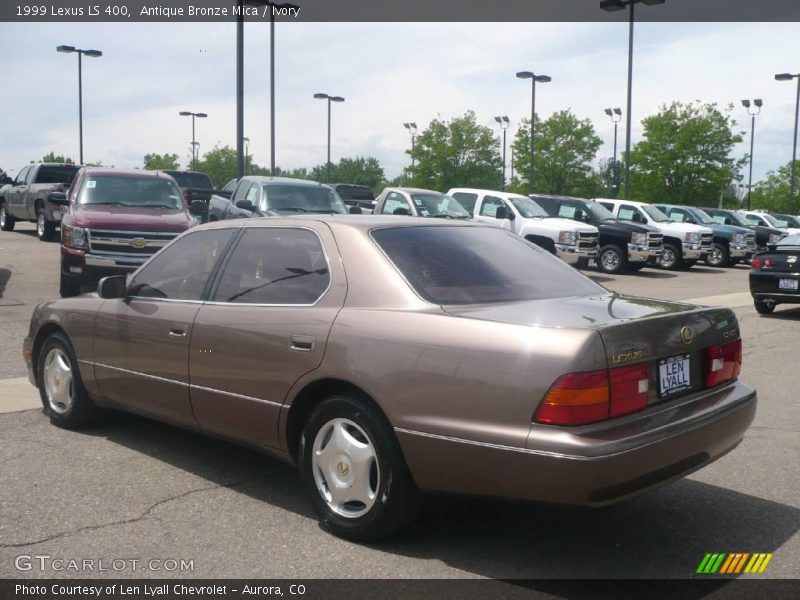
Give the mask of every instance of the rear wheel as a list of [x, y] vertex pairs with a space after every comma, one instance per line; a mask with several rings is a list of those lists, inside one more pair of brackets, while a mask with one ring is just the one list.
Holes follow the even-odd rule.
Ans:
[[626, 269], [627, 257], [619, 247], [614, 245], [606, 245], [600, 249], [597, 260], [598, 268], [603, 272], [609, 274], [616, 274]]
[[663, 252], [658, 263], [661, 268], [668, 270], [676, 270], [679, 266], [682, 260], [682, 250], [672, 243], [664, 243]]
[[727, 265], [730, 260], [728, 248], [723, 244], [715, 242], [710, 251], [705, 258], [705, 263], [710, 266], [719, 268]]
[[419, 505], [419, 494], [408, 470], [400, 448], [389, 425], [383, 416], [371, 403], [357, 396], [341, 395], [324, 400], [314, 411], [305, 426], [301, 438], [299, 454], [302, 476], [323, 527], [339, 537], [361, 542], [376, 541], [394, 534], [409, 524], [415, 516]]
[[13, 217], [8, 214], [6, 207], [5, 202], [0, 203], [0, 229], [4, 231], [13, 231], [16, 221]]
[[53, 221], [47, 221], [46, 214], [44, 207], [37, 208], [37, 224], [36, 226], [38, 238], [42, 241], [51, 241], [54, 237], [56, 226]]
[[774, 312], [776, 305], [774, 302], [767, 302], [756, 300], [754, 300], [754, 306], [756, 311], [760, 314], [770, 314]]
[[66, 275], [62, 272], [60, 275], [60, 284], [59, 289], [61, 298], [71, 297], [80, 295], [80, 281], [77, 279]]
[[37, 381], [41, 399], [45, 410], [54, 425], [65, 428], [77, 428], [87, 425], [95, 416], [96, 410], [82, 382], [77, 360], [69, 340], [61, 333], [53, 333], [46, 338], [39, 352]]

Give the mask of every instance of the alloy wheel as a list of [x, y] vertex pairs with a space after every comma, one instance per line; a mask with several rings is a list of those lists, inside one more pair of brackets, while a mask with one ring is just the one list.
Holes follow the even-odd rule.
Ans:
[[40, 238], [44, 237], [45, 233], [46, 223], [44, 212], [40, 210], [37, 217], [37, 233]]
[[71, 365], [68, 357], [62, 349], [56, 347], [51, 349], [45, 358], [43, 370], [43, 380], [46, 397], [50, 409], [59, 414], [66, 414], [73, 404], [75, 392]]
[[674, 266], [676, 261], [676, 257], [674, 252], [669, 248], [665, 247], [661, 256], [660, 263], [662, 267], [668, 269]]
[[619, 267], [620, 261], [620, 257], [618, 253], [614, 250], [609, 249], [602, 254], [600, 258], [602, 269], [607, 272], [611, 272], [616, 271]]

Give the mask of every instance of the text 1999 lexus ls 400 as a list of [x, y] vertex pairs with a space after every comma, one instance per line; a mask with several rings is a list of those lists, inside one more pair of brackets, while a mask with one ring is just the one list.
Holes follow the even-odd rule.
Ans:
[[725, 454], [740, 442], [756, 411], [756, 391], [738, 380], [742, 356], [739, 326], [733, 311], [615, 294], [596, 284], [544, 250], [503, 229], [473, 223], [408, 217], [332, 215], [223, 221], [194, 228], [179, 236], [131, 275], [103, 278], [96, 294], [52, 301], [36, 307], [24, 348], [29, 374], [54, 425], [74, 428], [88, 423], [99, 407], [115, 407], [251, 445], [297, 464], [324, 526], [336, 535], [362, 541], [384, 538], [411, 522], [422, 492], [441, 492], [595, 506], [612, 503], [691, 473]]

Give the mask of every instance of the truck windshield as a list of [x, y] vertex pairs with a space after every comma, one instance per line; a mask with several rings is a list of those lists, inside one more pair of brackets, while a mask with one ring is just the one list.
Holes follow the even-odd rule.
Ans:
[[427, 217], [435, 217], [469, 219], [471, 216], [464, 207], [456, 199], [444, 194], [433, 194], [411, 193], [410, 195], [420, 216]]
[[530, 198], [519, 196], [510, 196], [509, 200], [518, 211], [523, 218], [527, 218], [548, 217], [547, 212], [532, 200]]
[[598, 203], [592, 201], [584, 203], [584, 207], [591, 212], [594, 217], [599, 220], [614, 220], [613, 214], [606, 208]]
[[332, 190], [326, 187], [310, 185], [270, 185], [263, 185], [264, 197], [261, 205], [262, 210], [272, 210], [282, 213], [310, 213], [347, 214], [347, 209], [339, 196]]
[[641, 207], [648, 216], [657, 222], [670, 222], [670, 220], [662, 211], [655, 207], [650, 205], [643, 205]]
[[424, 299], [435, 304], [447, 305], [515, 302], [606, 293], [604, 289], [546, 252], [508, 231], [491, 227], [465, 227], [440, 225], [385, 228], [371, 231], [371, 235], [417, 293]]
[[214, 189], [213, 185], [208, 175], [203, 173], [170, 171], [165, 171], [163, 172], [173, 177], [177, 183], [179, 187], [183, 188], [204, 189]]
[[35, 183], [52, 184], [59, 184], [70, 185], [74, 178], [80, 167], [72, 165], [66, 165], [64, 166], [43, 166], [39, 168], [36, 178]]
[[691, 213], [695, 216], [699, 223], [706, 224], [717, 224], [717, 222], [707, 213], [701, 209], [692, 209]]
[[85, 179], [76, 203], [83, 205], [112, 205], [180, 211], [186, 210], [180, 192], [174, 181], [164, 178], [125, 177], [115, 176], [90, 176]]

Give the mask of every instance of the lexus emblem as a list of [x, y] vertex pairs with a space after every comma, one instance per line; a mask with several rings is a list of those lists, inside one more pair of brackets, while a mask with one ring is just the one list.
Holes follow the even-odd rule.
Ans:
[[694, 338], [694, 333], [692, 329], [688, 326], [683, 326], [680, 331], [680, 336], [683, 343], [687, 345], [691, 344]]
[[787, 259], [787, 263], [790, 264], [794, 264], [797, 260], [797, 256], [789, 256]]
[[349, 467], [346, 463], [342, 462], [339, 462], [337, 466], [338, 474], [344, 477], [348, 475], [349, 471]]
[[148, 242], [146, 239], [139, 237], [131, 239], [128, 243], [130, 246], [137, 249], [145, 248], [148, 244]]

